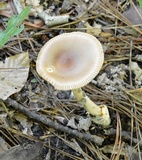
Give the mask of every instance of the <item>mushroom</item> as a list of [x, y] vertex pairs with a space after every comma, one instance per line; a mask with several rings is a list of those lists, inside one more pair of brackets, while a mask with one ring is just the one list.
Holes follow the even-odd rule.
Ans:
[[91, 116], [91, 119], [96, 123], [101, 125], [106, 126], [110, 124], [110, 118], [108, 109], [106, 105], [98, 106], [91, 100], [89, 98], [81, 88], [86, 85], [97, 75], [101, 68], [104, 60], [104, 55], [102, 47], [100, 42], [93, 36], [89, 34], [81, 32], [74, 32], [70, 33], [65, 33], [57, 36], [49, 40], [41, 49], [37, 58], [36, 69], [39, 75], [45, 80], [52, 84], [56, 89], [61, 90], [72, 90], [78, 102], [80, 102]]

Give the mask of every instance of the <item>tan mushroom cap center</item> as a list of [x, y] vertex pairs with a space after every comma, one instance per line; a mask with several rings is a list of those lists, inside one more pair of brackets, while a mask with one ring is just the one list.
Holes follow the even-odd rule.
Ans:
[[60, 54], [56, 56], [54, 62], [55, 65], [59, 72], [61, 72], [65, 74], [66, 73], [67, 75], [69, 69], [70, 71], [73, 70], [77, 63], [74, 58], [75, 57], [74, 53], [70, 52], [66, 52], [68, 51], [64, 52], [58, 53]]
[[70, 33], [66, 33], [55, 37], [48, 41], [42, 48], [38, 56], [36, 68], [39, 75], [49, 82], [57, 89], [66, 90], [78, 88], [83, 86], [90, 82], [98, 73], [103, 63], [104, 57], [103, 51], [100, 42], [94, 37], [86, 33], [78, 32], [74, 32]]

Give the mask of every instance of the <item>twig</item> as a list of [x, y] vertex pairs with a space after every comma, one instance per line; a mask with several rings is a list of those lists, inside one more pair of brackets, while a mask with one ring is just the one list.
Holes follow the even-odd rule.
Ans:
[[43, 12], [39, 12], [38, 15], [41, 19], [42, 18], [47, 26], [50, 27], [57, 25], [64, 24], [69, 22], [69, 15], [65, 15], [53, 16], [48, 15], [45, 11], [41, 11]]
[[[128, 141], [133, 140], [131, 141], [135, 144], [140, 144], [138, 145], [142, 146], [142, 140], [140, 139], [134, 138], [136, 137], [131, 138], [131, 132], [126, 131], [122, 131], [121, 134], [122, 137]], [[116, 134], [117, 130], [112, 128], [108, 130], [105, 130], [105, 135], [112, 136], [114, 136]]]
[[94, 143], [98, 145], [102, 145], [102, 144], [104, 140], [104, 138], [94, 135], [92, 135], [88, 133], [82, 133], [78, 131], [62, 125], [54, 121], [53, 121], [49, 118], [45, 117], [45, 116], [34, 112], [30, 110], [18, 103], [14, 100], [10, 98], [9, 98], [4, 102], [8, 105], [11, 105], [13, 107], [17, 110], [21, 112], [31, 118], [46, 125], [46, 126], [51, 127], [60, 131], [62, 131], [80, 138], [83, 139], [94, 142]]

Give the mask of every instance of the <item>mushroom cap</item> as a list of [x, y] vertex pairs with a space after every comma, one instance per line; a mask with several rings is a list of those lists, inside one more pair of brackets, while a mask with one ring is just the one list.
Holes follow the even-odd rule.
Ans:
[[84, 86], [87, 84], [97, 75], [101, 68], [104, 60], [104, 55], [101, 43], [93, 36], [89, 34], [81, 32], [72, 32], [70, 33], [65, 33], [57, 36], [49, 40], [41, 49], [38, 56], [36, 64], [36, 69], [39, 75], [44, 79], [52, 84], [56, 89], [61, 90], [70, 90], [79, 88]]

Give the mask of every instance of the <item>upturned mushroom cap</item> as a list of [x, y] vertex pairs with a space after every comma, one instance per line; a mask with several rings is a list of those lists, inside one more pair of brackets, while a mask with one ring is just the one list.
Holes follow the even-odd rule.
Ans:
[[70, 90], [82, 87], [89, 83], [93, 78], [97, 75], [101, 68], [104, 60], [104, 55], [102, 47], [99, 41], [93, 36], [89, 34], [80, 32], [73, 32], [71, 33], [65, 33], [57, 36], [48, 41], [41, 49], [37, 59], [36, 68], [39, 75], [44, 79], [52, 84], [56, 89], [63, 90]]

